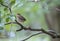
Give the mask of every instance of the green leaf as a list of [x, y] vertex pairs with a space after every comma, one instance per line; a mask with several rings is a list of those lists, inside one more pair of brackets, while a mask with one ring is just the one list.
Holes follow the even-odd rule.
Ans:
[[15, 4], [15, 0], [12, 0], [10, 3], [11, 6]]
[[9, 16], [7, 19], [6, 17], [6, 22], [9, 22], [9, 18], [10, 20]]
[[7, 11], [7, 8], [5, 6], [4, 11]]
[[3, 0], [0, 0], [0, 3], [3, 3]]

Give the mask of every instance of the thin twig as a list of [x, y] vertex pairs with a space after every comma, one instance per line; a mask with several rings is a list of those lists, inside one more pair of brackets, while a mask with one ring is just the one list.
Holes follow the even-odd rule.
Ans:
[[18, 24], [15, 22], [7, 22], [9, 23], [5, 23], [5, 25], [12, 24]]
[[16, 21], [18, 20], [14, 20], [17, 22], [11, 22], [6, 24], [11, 24], [12, 23], [17, 24], [22, 27], [18, 30], [16, 31], [20, 31], [24, 29], [25, 30], [36, 31], [42, 31], [44, 33], [49, 35], [53, 38], [60, 38], [60, 35], [57, 35], [57, 32], [56, 34], [51, 32], [54, 32], [52, 31], [48, 31], [50, 30], [46, 31], [43, 29], [37, 29], [27, 28], [23, 26], [23, 25], [18, 22]]
[[[32, 37], [37, 35], [40, 34], [44, 33], [45, 32], [42, 32], [34, 34], [23, 40], [21, 41], [25, 41], [31, 38]], [[50, 34], [53, 35], [52, 38], [60, 38], [60, 35], [55, 34], [50, 32], [47, 33], [50, 33], [49, 36]], [[47, 34], [46, 32], [45, 34]]]
[[9, 9], [9, 10], [12, 15], [12, 11], [10, 7], [6, 5], [4, 5], [4, 4], [0, 2], [1, 5]]
[[[25, 41], [31, 38], [32, 37], [37, 35], [40, 34], [45, 33], [43, 32], [39, 32], [41, 33], [37, 33], [32, 35], [27, 38], [26, 38], [21, 41]], [[47, 32], [53, 35], [52, 38], [60, 38], [60, 35], [55, 34], [50, 32]], [[45, 34], [47, 34], [46, 32]]]
[[12, 11], [10, 7], [9, 6], [9, 10], [12, 15]]
[[[53, 31], [49, 32], [48, 32], [43, 29], [36, 29], [28, 28], [24, 27], [24, 26], [16, 21], [19, 25], [21, 25], [21, 29], [19, 30], [24, 30], [22, 29], [26, 30], [35, 31], [41, 31], [46, 34], [50, 35], [52, 38], [56, 38], [57, 37], [53, 34], [55, 33], [50, 33]], [[57, 34], [57, 36], [58, 36], [58, 35]]]
[[16, 21], [18, 20], [15, 20], [18, 25], [22, 27], [21, 28], [15, 31], [19, 31], [23, 30], [24, 26], [20, 23]]
[[21, 41], [26, 41], [27, 40], [34, 36], [39, 35], [37, 34], [42, 34], [44, 32], [40, 32], [35, 34], [34, 34], [23, 40]]
[[8, 8], [8, 6], [3, 4], [4, 3], [0, 3], [1, 5]]

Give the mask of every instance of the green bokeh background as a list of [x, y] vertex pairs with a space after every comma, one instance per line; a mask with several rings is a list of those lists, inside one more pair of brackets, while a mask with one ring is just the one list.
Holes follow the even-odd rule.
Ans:
[[[44, 14], [46, 14], [46, 13], [50, 13], [49, 8], [56, 5], [59, 4], [60, 0], [53, 0], [50, 2], [50, 0], [41, 0], [39, 2], [30, 2], [28, 0], [0, 0], [0, 3], [2, 3], [8, 6], [11, 7], [12, 10], [12, 14], [15, 15], [13, 17], [15, 17], [18, 12], [19, 13], [26, 18], [26, 21], [24, 23], [22, 23], [24, 26], [31, 26], [31, 28], [36, 28], [36, 29], [39, 29], [42, 28], [46, 30], [48, 29], [46, 22], [45, 22], [45, 17], [44, 17]], [[24, 30], [19, 32], [16, 32], [16, 29], [21, 28], [17, 25], [16, 24], [9, 24], [9, 25], [5, 25], [3, 26], [7, 32], [10, 32], [11, 31], [16, 33], [16, 37], [14, 38], [1, 39], [1, 41], [20, 41], [20, 37], [21, 39], [24, 39], [25, 37], [27, 37], [32, 34], [37, 32], [31, 32], [31, 33], [29, 31], [25, 31]], [[3, 23], [3, 24], [7, 22], [10, 22], [11, 20], [10, 18], [12, 17], [10, 16], [11, 15], [9, 9], [1, 5], [0, 5], [0, 15], [1, 15], [1, 18], [0, 18], [2, 20], [1, 23]], [[50, 41], [50, 36], [47, 35], [46, 34], [37, 35], [37, 36], [35, 36], [27, 40], [27, 41]], [[30, 34], [28, 34], [28, 32], [30, 33]], [[14, 18], [13, 18], [14, 19]], [[27, 33], [27, 34], [26, 34]]]

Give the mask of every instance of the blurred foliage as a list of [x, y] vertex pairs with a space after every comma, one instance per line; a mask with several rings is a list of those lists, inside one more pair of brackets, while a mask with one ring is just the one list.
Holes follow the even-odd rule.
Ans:
[[[38, 2], [30, 2], [27, 0], [0, 0], [0, 4], [1, 3], [9, 7], [11, 7], [13, 16], [14, 18], [17, 13], [19, 13], [26, 18], [27, 21], [23, 23], [21, 23], [25, 26], [31, 26], [33, 28], [44, 28], [46, 31], [48, 29], [47, 25], [45, 21], [44, 14], [49, 13], [49, 8], [56, 5], [60, 4], [60, 0], [41, 0]], [[0, 23], [4, 23], [12, 21], [10, 18], [11, 18], [10, 14], [11, 16], [11, 14], [8, 8], [4, 7], [5, 6], [0, 5], [0, 16], [1, 16], [0, 19]], [[6, 26], [4, 25], [6, 27], [4, 27], [7, 31], [11, 31], [9, 30], [14, 27], [16, 28], [18, 27], [16, 25], [12, 25], [13, 26], [12, 28], [11, 25], [7, 25]], [[36, 40], [31, 40], [34, 41]], [[46, 41], [48, 41], [47, 39]], [[1, 15], [1, 14], [2, 14], [3, 15]], [[12, 30], [13, 32], [13, 29]], [[32, 39], [33, 39], [33, 38], [32, 37]], [[13, 18], [12, 18], [12, 19], [13, 19]]]

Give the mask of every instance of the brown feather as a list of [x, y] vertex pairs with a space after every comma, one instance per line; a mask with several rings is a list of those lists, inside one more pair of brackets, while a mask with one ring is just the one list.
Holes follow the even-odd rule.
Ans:
[[22, 15], [18, 13], [17, 16], [19, 20], [25, 22], [23, 21], [27, 21], [26, 20]]

